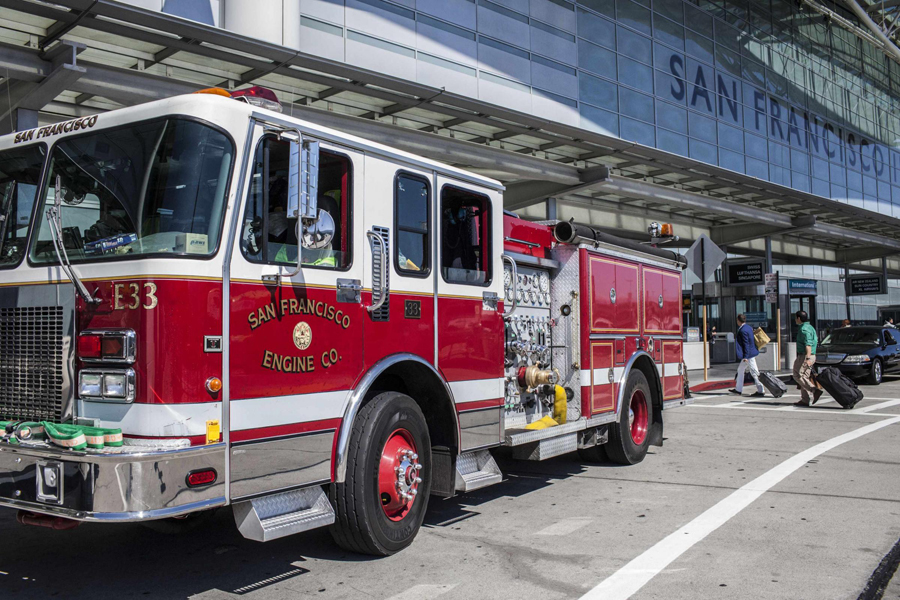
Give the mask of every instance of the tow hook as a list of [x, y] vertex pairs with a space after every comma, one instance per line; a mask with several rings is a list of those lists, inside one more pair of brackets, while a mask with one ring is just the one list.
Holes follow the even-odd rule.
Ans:
[[44, 527], [56, 530], [68, 530], [73, 529], [79, 526], [82, 522], [62, 517], [45, 515], [20, 510], [17, 514], [17, 520], [20, 524]]

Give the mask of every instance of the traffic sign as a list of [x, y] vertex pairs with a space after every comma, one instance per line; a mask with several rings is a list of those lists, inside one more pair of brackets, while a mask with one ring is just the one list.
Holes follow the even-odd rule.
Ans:
[[725, 259], [727, 255], [706, 234], [701, 234], [685, 254], [688, 264], [688, 268], [704, 282], [708, 281], [714, 276], [715, 272]]

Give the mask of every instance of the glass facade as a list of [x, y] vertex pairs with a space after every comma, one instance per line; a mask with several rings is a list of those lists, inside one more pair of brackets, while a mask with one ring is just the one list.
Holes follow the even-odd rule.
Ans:
[[900, 217], [900, 123], [900, 67], [876, 47], [792, 0], [298, 0], [268, 5], [258, 20], [245, 18], [263, 9], [250, 0], [216, 0], [211, 6], [219, 26], [311, 53], [454, 92], [534, 115], [629, 140], [883, 214]]

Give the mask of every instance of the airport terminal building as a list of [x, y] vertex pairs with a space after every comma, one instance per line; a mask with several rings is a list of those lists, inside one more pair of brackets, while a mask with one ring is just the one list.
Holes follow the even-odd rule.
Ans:
[[[900, 131], [900, 53], [891, 37], [895, 3], [863, 0], [83, 0], [0, 0], [0, 132], [4, 133], [214, 86], [237, 88], [257, 84], [275, 90], [285, 111], [500, 179], [507, 186], [506, 207], [530, 219], [570, 219], [643, 240], [650, 222], [672, 222], [680, 239], [671, 245], [687, 249], [700, 235], [708, 235], [737, 265], [755, 259], [782, 278], [778, 304], [767, 303], [761, 285], [734, 285], [725, 274], [706, 286], [712, 324], [730, 331], [736, 312], [764, 313], [765, 323], [774, 329], [774, 306], [781, 306], [785, 331], [788, 311], [807, 308], [823, 331], [845, 318], [862, 323], [878, 323], [879, 307], [900, 304]], [[882, 294], [848, 296], [844, 280], [853, 272], [885, 277]], [[695, 325], [699, 311], [699, 279], [686, 276], [685, 320]]]

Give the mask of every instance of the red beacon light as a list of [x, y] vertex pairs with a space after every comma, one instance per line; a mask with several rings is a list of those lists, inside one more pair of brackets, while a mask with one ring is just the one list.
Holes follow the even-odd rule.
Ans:
[[259, 107], [279, 112], [282, 112], [282, 107], [276, 95], [272, 90], [259, 86], [252, 86], [250, 87], [230, 92], [221, 88], [216, 87], [199, 90], [193, 93], [216, 95], [232, 98]]
[[255, 106], [279, 112], [282, 112], [282, 107], [276, 95], [272, 90], [259, 86], [253, 86], [244, 89], [231, 92], [232, 98], [242, 101]]

